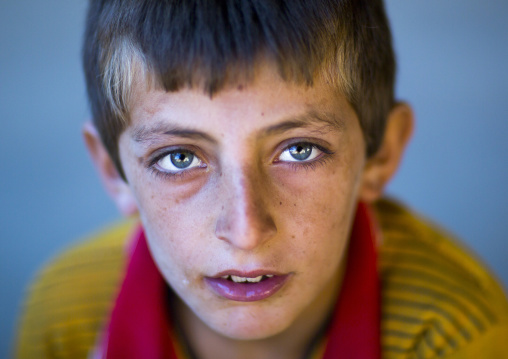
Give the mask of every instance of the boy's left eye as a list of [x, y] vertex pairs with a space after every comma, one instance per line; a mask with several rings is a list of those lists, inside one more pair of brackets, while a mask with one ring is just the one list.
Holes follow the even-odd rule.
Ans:
[[290, 146], [284, 150], [281, 154], [278, 159], [279, 161], [290, 162], [307, 162], [312, 160], [319, 156], [322, 152], [317, 146], [309, 143], [298, 143]]
[[157, 161], [157, 165], [163, 170], [167, 172], [174, 173], [179, 172], [190, 169], [195, 167], [199, 167], [203, 165], [202, 161], [196, 156], [192, 152], [183, 150], [178, 150], [169, 153], [161, 158]]

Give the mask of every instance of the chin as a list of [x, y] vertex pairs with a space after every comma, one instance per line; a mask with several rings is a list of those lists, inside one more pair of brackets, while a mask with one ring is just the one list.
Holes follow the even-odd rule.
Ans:
[[289, 328], [293, 322], [290, 318], [284, 318], [283, 313], [268, 313], [257, 310], [250, 310], [247, 308], [235, 308], [235, 310], [229, 310], [225, 320], [212, 320], [212, 323], [206, 323], [210, 328], [217, 333], [232, 340], [261, 340], [276, 336]]

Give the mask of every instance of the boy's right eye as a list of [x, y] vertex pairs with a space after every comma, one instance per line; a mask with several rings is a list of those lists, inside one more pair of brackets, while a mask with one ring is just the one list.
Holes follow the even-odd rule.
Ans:
[[193, 152], [185, 150], [176, 150], [168, 153], [159, 158], [156, 162], [157, 165], [162, 171], [170, 173], [176, 173], [193, 168], [198, 167], [203, 167], [203, 163]]

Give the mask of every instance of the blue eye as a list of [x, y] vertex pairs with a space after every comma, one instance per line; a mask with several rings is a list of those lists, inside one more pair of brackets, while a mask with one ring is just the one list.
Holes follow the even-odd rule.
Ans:
[[192, 152], [183, 150], [178, 150], [170, 153], [166, 155], [157, 161], [157, 165], [163, 170], [169, 172], [179, 172], [193, 168], [202, 166], [202, 161], [196, 156]]
[[312, 144], [306, 143], [299, 143], [292, 145], [283, 151], [279, 157], [279, 161], [292, 162], [306, 162], [314, 159], [322, 153], [322, 151]]

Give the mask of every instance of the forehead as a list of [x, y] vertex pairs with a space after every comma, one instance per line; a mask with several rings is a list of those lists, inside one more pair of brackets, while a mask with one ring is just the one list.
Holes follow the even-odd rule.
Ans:
[[168, 123], [178, 124], [193, 127], [215, 129], [218, 124], [233, 127], [258, 126], [283, 128], [285, 124], [293, 125], [298, 122], [302, 127], [305, 123], [327, 125], [339, 128], [344, 127], [347, 121], [357, 121], [356, 113], [343, 95], [319, 77], [311, 86], [283, 80], [274, 66], [265, 63], [257, 68], [255, 75], [250, 79], [244, 78], [229, 82], [224, 89], [211, 95], [199, 87], [187, 88], [172, 92], [167, 92], [156, 86], [141, 86], [139, 81], [135, 87], [130, 103], [130, 123], [127, 132], [136, 137], [148, 131], [158, 131]]

